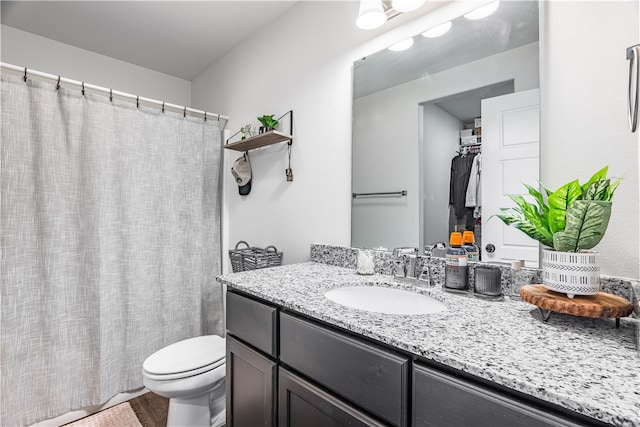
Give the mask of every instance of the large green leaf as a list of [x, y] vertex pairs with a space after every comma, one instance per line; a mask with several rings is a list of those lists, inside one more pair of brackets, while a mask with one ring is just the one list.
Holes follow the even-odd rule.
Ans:
[[605, 201], [609, 200], [609, 195], [608, 190], [610, 186], [610, 179], [605, 179], [594, 182], [586, 188], [582, 196], [582, 199], [587, 200], [601, 200]]
[[583, 191], [577, 179], [562, 186], [552, 193], [548, 198], [549, 208], [548, 220], [549, 228], [553, 234], [565, 229], [565, 219], [567, 208], [582, 195]]
[[576, 251], [590, 249], [599, 243], [606, 230], [611, 213], [611, 202], [614, 192], [620, 183], [620, 178], [612, 183], [606, 176], [609, 167], [604, 167], [593, 175], [583, 186], [575, 179], [552, 192], [539, 183], [540, 190], [524, 184], [535, 203], [531, 203], [521, 195], [509, 195], [517, 207], [509, 208], [502, 208], [500, 213], [496, 214], [505, 224], [515, 227], [542, 244], [560, 251]]
[[611, 200], [613, 196], [613, 194], [615, 190], [619, 185], [621, 182], [622, 178], [620, 178], [610, 185], [609, 186], [607, 190], [607, 199], [605, 200]]
[[606, 177], [608, 170], [608, 166], [605, 166], [605, 167], [598, 171], [584, 184], [582, 186], [583, 191], [587, 191], [585, 190], [592, 184], [597, 181], [600, 181], [606, 179]]
[[566, 212], [566, 225], [565, 230], [554, 234], [553, 239], [553, 246], [556, 251], [575, 252], [590, 249], [597, 245], [604, 235], [610, 218], [612, 203], [611, 201], [579, 200], [575, 200]]
[[501, 208], [501, 212], [494, 214], [506, 224], [515, 227], [530, 237], [538, 241], [542, 244], [549, 247], [553, 247], [553, 239], [551, 233], [545, 228], [537, 225], [526, 218], [524, 213], [517, 208]]
[[546, 222], [549, 210], [549, 206], [546, 204], [542, 193], [533, 187], [525, 183], [523, 185], [526, 187], [530, 195], [534, 197], [538, 206], [540, 213]]

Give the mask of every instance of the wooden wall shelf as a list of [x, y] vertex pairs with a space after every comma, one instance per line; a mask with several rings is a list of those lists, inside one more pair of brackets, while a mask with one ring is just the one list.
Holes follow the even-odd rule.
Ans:
[[225, 144], [224, 148], [242, 152], [286, 141], [291, 141], [294, 136], [274, 130], [272, 130], [246, 139], [231, 143]]

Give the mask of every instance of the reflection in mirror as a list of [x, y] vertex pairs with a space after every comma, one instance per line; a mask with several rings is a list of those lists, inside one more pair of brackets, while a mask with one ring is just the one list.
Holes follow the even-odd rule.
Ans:
[[[535, 182], [538, 178], [539, 126], [537, 109], [539, 80], [538, 61], [539, 10], [537, 1], [503, 1], [495, 13], [487, 18], [472, 21], [461, 17], [454, 19], [449, 30], [438, 38], [415, 35], [413, 47], [401, 52], [386, 49], [354, 62], [353, 149], [352, 191], [355, 195], [352, 205], [352, 247], [393, 248], [403, 246], [424, 247], [440, 241], [448, 242], [450, 231], [468, 229], [476, 232], [476, 244], [482, 248], [490, 243], [499, 248], [511, 246], [514, 250], [501, 253], [483, 251], [484, 260], [505, 261], [512, 259], [528, 259], [535, 264], [538, 258], [537, 245], [523, 252], [518, 248], [534, 243], [514, 240], [501, 229], [488, 235], [484, 220], [488, 217], [485, 205], [506, 206], [502, 193], [489, 194], [483, 186], [473, 188], [477, 199], [468, 204], [466, 198], [474, 157], [481, 171], [505, 169], [509, 173], [488, 178], [498, 181]], [[497, 159], [505, 153], [494, 150], [505, 142], [519, 153], [506, 164], [501, 164]], [[529, 93], [528, 99], [535, 99], [535, 105], [521, 99], [515, 101], [511, 98], [520, 93]], [[456, 168], [455, 158], [465, 159], [462, 172]], [[485, 173], [481, 174], [475, 185], [485, 183]], [[493, 113], [493, 117], [486, 117], [485, 109]]]

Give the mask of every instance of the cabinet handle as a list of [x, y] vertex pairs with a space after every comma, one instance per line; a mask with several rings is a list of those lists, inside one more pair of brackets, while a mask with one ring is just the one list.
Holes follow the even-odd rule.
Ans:
[[638, 110], [640, 94], [640, 87], [639, 83], [640, 73], [640, 44], [627, 48], [626, 53], [626, 58], [630, 61], [629, 68], [628, 117], [631, 132], [635, 132], [638, 124]]

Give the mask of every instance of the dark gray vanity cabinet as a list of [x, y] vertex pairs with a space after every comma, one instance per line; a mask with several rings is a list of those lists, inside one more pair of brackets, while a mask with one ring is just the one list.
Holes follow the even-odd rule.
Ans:
[[230, 292], [227, 295], [227, 322], [226, 393], [227, 425], [238, 427], [276, 427], [277, 365], [277, 308]]
[[231, 427], [280, 426], [300, 427], [317, 426], [391, 426], [404, 427], [408, 425], [408, 404], [410, 359], [309, 320], [283, 312], [278, 308], [234, 292], [227, 292], [227, 425]]
[[276, 423], [276, 408], [275, 404], [277, 377], [277, 364], [268, 358], [229, 336], [227, 336], [227, 356], [226, 361], [227, 373], [226, 377], [227, 413], [227, 425], [239, 427], [254, 427], [258, 426], [275, 427]]
[[539, 427], [558, 426], [575, 427], [584, 426], [542, 411], [481, 386], [474, 384], [459, 377], [447, 374], [418, 363], [414, 363], [413, 370], [413, 402], [412, 427], [458, 427], [463, 426], [486, 427]]
[[280, 427], [337, 427], [341, 426], [364, 427], [381, 427], [385, 425], [359, 410], [326, 392], [318, 387], [281, 367], [279, 374], [278, 401]]
[[277, 318], [278, 312], [277, 308], [231, 292], [227, 292], [227, 317], [226, 326], [228, 333], [239, 338], [264, 353], [274, 358], [277, 358]]
[[280, 358], [283, 363], [295, 369], [319, 384], [394, 426], [408, 426], [408, 401], [410, 362], [408, 358], [304, 319], [284, 313], [280, 313]]
[[453, 370], [383, 346], [342, 330], [265, 302], [232, 291], [227, 293], [227, 427], [281, 426], [285, 427], [346, 426], [447, 427], [566, 427], [605, 426], [598, 421], [519, 394]]

